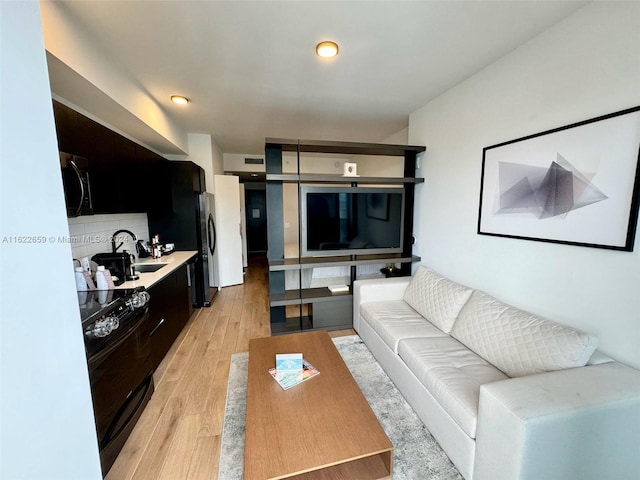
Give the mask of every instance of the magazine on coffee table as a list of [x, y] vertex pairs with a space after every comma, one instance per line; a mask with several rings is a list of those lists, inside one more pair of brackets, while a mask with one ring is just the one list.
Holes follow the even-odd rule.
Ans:
[[303, 368], [302, 373], [279, 372], [274, 368], [269, 369], [269, 372], [272, 376], [284, 390], [286, 390], [303, 382], [312, 378], [320, 373], [314, 366], [307, 361], [303, 359]]
[[289, 353], [287, 354], [276, 354], [276, 371], [284, 373], [301, 373], [303, 370], [303, 353]]

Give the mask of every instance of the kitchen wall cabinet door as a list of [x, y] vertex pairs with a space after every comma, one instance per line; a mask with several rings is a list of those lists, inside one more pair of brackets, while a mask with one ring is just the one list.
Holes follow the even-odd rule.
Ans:
[[65, 152], [87, 158], [89, 162], [89, 170], [94, 210], [95, 214], [120, 213], [146, 213], [152, 210], [164, 211], [170, 207], [170, 186], [165, 171], [169, 162], [161, 156], [62, 104], [53, 101], [59, 150]]
[[142, 146], [136, 145], [136, 157], [135, 168], [131, 175], [135, 180], [129, 195], [134, 199], [133, 203], [144, 207], [147, 213], [154, 212], [161, 213], [170, 212], [172, 208], [171, 189], [171, 181], [169, 169], [170, 162]]
[[69, 153], [73, 153], [80, 141], [78, 126], [78, 116], [77, 112], [55, 101], [53, 103], [59, 150], [60, 151]]

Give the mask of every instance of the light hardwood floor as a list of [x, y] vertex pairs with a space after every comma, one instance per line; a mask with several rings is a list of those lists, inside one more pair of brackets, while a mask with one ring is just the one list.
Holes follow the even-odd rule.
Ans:
[[[226, 287], [217, 293], [212, 307], [196, 310], [154, 375], [155, 392], [115, 463], [105, 480], [210, 480], [218, 478], [219, 456], [231, 354], [248, 351], [249, 339], [270, 336], [268, 296], [268, 278], [265, 258], [254, 258], [250, 260], [243, 285]], [[330, 333], [334, 336], [354, 334], [353, 329]]]

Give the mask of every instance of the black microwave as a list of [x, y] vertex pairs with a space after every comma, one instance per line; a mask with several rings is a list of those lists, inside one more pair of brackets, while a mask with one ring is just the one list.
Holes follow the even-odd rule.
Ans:
[[89, 179], [88, 164], [88, 159], [63, 152], [60, 152], [60, 158], [67, 211], [67, 217], [74, 217], [84, 215], [91, 215], [94, 213], [91, 195], [91, 188]]

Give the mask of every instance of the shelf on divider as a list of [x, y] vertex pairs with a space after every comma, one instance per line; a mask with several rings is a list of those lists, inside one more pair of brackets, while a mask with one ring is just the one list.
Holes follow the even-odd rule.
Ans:
[[273, 307], [278, 306], [295, 305], [328, 301], [332, 301], [339, 297], [343, 298], [352, 296], [351, 291], [331, 293], [328, 287], [320, 287], [318, 288], [310, 288], [299, 290], [288, 290], [281, 294], [272, 294], [270, 298], [270, 306]]
[[295, 270], [303, 268], [317, 268], [333, 266], [352, 266], [383, 263], [413, 263], [421, 261], [421, 257], [414, 255], [408, 257], [401, 254], [369, 254], [365, 255], [355, 255], [355, 260], [349, 256], [288, 258], [281, 260], [269, 260], [269, 271], [274, 271]]
[[307, 316], [301, 317], [294, 317], [286, 318], [285, 322], [271, 323], [271, 332], [272, 336], [281, 335], [309, 330], [313, 328], [312, 320]]
[[409, 153], [414, 154], [420, 153], [426, 150], [426, 146], [388, 144], [316, 140], [295, 139], [265, 138], [265, 148], [275, 147], [285, 151], [305, 153], [321, 153], [340, 154], [363, 155], [396, 156], [404, 156]]
[[345, 183], [388, 184], [413, 184], [424, 183], [424, 178], [416, 177], [359, 177], [325, 174], [266, 174], [266, 181], [271, 181], [295, 183]]

